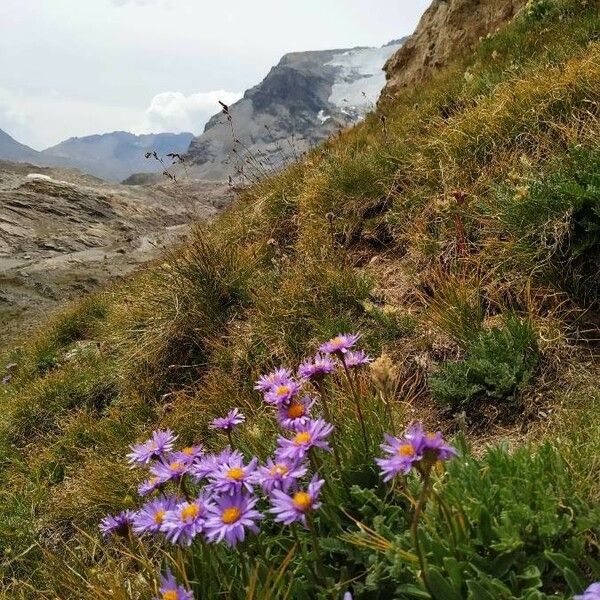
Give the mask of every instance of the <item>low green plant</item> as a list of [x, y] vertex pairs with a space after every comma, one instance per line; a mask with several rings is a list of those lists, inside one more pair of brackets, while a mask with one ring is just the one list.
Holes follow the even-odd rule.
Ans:
[[472, 407], [475, 403], [487, 402], [513, 403], [532, 377], [539, 358], [535, 334], [529, 321], [510, 316], [503, 327], [494, 327], [489, 330], [482, 330], [467, 342], [464, 359], [456, 362], [449, 361], [442, 364], [436, 373], [429, 377], [429, 387], [434, 398], [439, 402], [453, 409], [464, 407]]

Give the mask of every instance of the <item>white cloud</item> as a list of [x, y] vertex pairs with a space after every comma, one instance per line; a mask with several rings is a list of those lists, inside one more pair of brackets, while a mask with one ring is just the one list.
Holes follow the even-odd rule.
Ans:
[[180, 92], [169, 91], [158, 94], [154, 97], [146, 110], [142, 124], [136, 129], [140, 133], [151, 133], [170, 132], [177, 133], [187, 131], [197, 134], [201, 133], [207, 120], [220, 110], [219, 100], [227, 104], [232, 104], [242, 97], [241, 93], [222, 90], [196, 93], [187, 96]]

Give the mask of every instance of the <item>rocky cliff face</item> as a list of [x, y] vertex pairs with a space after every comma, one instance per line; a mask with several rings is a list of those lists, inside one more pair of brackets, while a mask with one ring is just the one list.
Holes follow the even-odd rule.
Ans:
[[471, 50], [478, 40], [510, 21], [528, 0], [433, 0], [432, 4], [424, 14], [415, 32], [396, 53], [392, 55], [385, 65], [387, 82], [381, 96], [382, 101], [395, 94], [403, 88], [425, 78], [432, 70], [442, 67], [458, 54]]
[[112, 184], [70, 169], [46, 168], [0, 161], [0, 339], [10, 336], [12, 330], [34, 322], [53, 308], [70, 299], [124, 274], [156, 255], [160, 248], [186, 232], [189, 222], [209, 218], [230, 202], [231, 194], [228, 185], [194, 181], [175, 184], [166, 180], [153, 185], [127, 186]]
[[259, 176], [280, 167], [341, 128], [356, 122], [375, 104], [385, 80], [382, 68], [385, 62], [402, 44], [402, 39], [380, 48], [362, 48], [294, 53], [285, 55], [260, 84], [247, 91], [242, 99], [228, 108], [228, 112], [216, 115], [207, 123], [204, 133], [192, 141], [187, 155], [194, 175], [203, 179], [222, 179], [228, 176]]

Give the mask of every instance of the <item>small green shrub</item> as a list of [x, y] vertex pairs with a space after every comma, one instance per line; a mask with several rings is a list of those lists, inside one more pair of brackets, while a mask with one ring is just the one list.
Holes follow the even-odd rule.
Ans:
[[557, 14], [561, 10], [556, 0], [529, 0], [524, 10], [525, 19], [529, 22], [536, 22], [541, 21]]
[[[353, 557], [370, 568], [365, 582], [354, 586], [355, 598], [431, 598], [438, 600], [524, 600], [569, 599], [584, 589], [589, 581], [600, 578], [599, 552], [594, 546], [600, 515], [598, 507], [591, 506], [576, 494], [569, 468], [558, 452], [547, 444], [536, 450], [524, 447], [512, 453], [502, 446], [490, 448], [481, 459], [475, 459], [463, 445], [461, 459], [449, 462], [446, 481], [433, 496], [422, 521], [421, 542], [426, 559], [426, 572], [433, 595], [428, 595], [418, 575], [418, 565], [408, 559], [413, 550], [407, 528], [405, 511], [393, 512], [391, 503], [383, 502], [370, 490], [354, 489], [355, 506], [360, 506], [363, 522], [369, 524], [379, 537], [392, 541], [386, 553], [365, 551]], [[362, 534], [363, 548], [375, 537]], [[416, 482], [408, 481], [411, 491]]]
[[530, 380], [538, 361], [538, 354], [535, 335], [530, 323], [509, 316], [504, 327], [500, 328], [495, 327], [488, 331], [482, 331], [468, 342], [465, 357], [461, 362], [445, 362], [437, 372], [429, 378], [429, 386], [435, 399], [453, 409], [488, 400], [504, 402], [514, 401], [519, 393]]

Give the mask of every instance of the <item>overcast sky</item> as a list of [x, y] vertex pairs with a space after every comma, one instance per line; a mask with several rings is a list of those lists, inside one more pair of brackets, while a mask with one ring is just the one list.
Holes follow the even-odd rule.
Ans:
[[138, 132], [185, 131], [200, 133], [208, 117], [218, 111], [217, 98], [232, 102], [246, 89], [258, 83], [283, 54], [293, 51], [380, 45], [411, 32], [431, 0], [0, 0], [0, 127], [20, 141], [39, 150], [69, 137], [118, 130]]

